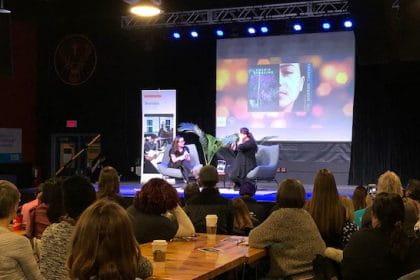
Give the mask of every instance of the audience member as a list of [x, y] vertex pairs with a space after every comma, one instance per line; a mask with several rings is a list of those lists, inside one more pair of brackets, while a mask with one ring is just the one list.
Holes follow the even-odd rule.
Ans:
[[194, 226], [189, 218], [184, 211], [179, 205], [179, 198], [175, 188], [163, 179], [155, 178], [148, 181], [135, 196], [133, 204], [127, 210], [133, 222], [135, 237], [139, 243], [145, 243], [160, 239], [169, 240], [175, 237], [187, 236], [191, 236], [195, 234]]
[[[377, 185], [377, 193], [392, 193], [397, 194], [402, 197], [403, 195], [403, 191], [401, 182], [399, 176], [395, 173], [391, 171], [387, 171], [379, 177]], [[409, 238], [414, 238], [415, 234], [414, 227], [417, 221], [417, 216], [415, 207], [404, 198], [405, 217], [404, 221], [403, 226], [405, 232]], [[372, 207], [368, 207], [365, 212], [362, 218], [362, 228], [371, 227]]]
[[71, 245], [71, 251], [68, 260], [68, 265], [71, 279], [87, 280], [104, 279], [121, 279], [132, 280], [140, 278], [145, 279], [152, 275], [152, 266], [149, 260], [142, 256], [140, 249], [135, 238], [131, 222], [125, 210], [116, 203], [109, 200], [99, 200], [84, 211], [77, 223]]
[[120, 194], [120, 181], [118, 173], [115, 168], [110, 166], [106, 166], [100, 171], [99, 178], [98, 186], [97, 199], [108, 199], [116, 202], [124, 208], [126, 208], [131, 205], [131, 200], [125, 200]]
[[[267, 217], [269, 213], [268, 212], [268, 208], [267, 208], [260, 204], [255, 200], [254, 196], [256, 192], [256, 186], [255, 184], [251, 182], [245, 181], [242, 185], [239, 191], [240, 198], [245, 202], [250, 212], [252, 217], [256, 218], [260, 222], [265, 220]], [[268, 205], [271, 209], [271, 205], [272, 204]]]
[[248, 208], [244, 201], [240, 198], [233, 198], [232, 201], [234, 221], [233, 228], [233, 233], [236, 235], [248, 236], [250, 230], [252, 229], [260, 223], [259, 221], [251, 216]]
[[343, 233], [345, 221], [345, 210], [340, 201], [334, 176], [330, 170], [322, 169], [317, 172], [315, 178], [312, 198], [308, 202], [305, 207], [313, 218], [327, 246], [328, 247], [341, 248], [345, 247], [341, 240], [349, 238], [343, 236]]
[[202, 167], [199, 173], [199, 183], [202, 188], [201, 192], [194, 197], [188, 200], [187, 204], [185, 207], [185, 211], [191, 219], [197, 232], [206, 232], [206, 222], [205, 217], [209, 214], [214, 214], [218, 216], [217, 227], [217, 234], [230, 234], [233, 229], [233, 219], [232, 210], [233, 212], [231, 201], [221, 196], [216, 186], [219, 178], [216, 168], [210, 165]]
[[404, 204], [400, 194], [382, 191], [375, 198], [372, 208], [372, 228], [366, 228], [354, 234], [349, 243], [344, 250], [343, 255], [342, 268], [344, 279], [379, 279], [383, 280], [390, 279], [396, 279], [405, 273], [404, 264], [408, 250], [409, 242], [407, 236], [404, 231], [402, 225], [404, 221]]
[[363, 185], [362, 187], [361, 185], [356, 187], [353, 193], [352, 198], [352, 202], [354, 207], [355, 213], [354, 212], [355, 217], [354, 221], [357, 226], [361, 227], [361, 220], [367, 206], [366, 203], [366, 198], [368, 194], [367, 190]]
[[251, 247], [262, 248], [268, 247], [270, 252], [270, 269], [267, 277], [276, 278], [284, 277], [288, 279], [295, 279], [302, 277], [301, 279], [312, 279], [313, 275], [312, 268], [312, 262], [317, 254], [323, 255], [326, 248], [325, 244], [311, 215], [301, 207], [304, 207], [306, 195], [303, 186], [298, 180], [292, 179], [286, 179], [280, 185], [277, 195], [277, 202], [279, 209], [273, 212], [265, 221], [250, 232], [249, 237], [249, 243]]
[[344, 247], [347, 243], [348, 243], [353, 233], [359, 230], [358, 226], [354, 224], [355, 215], [354, 212], [354, 207], [352, 201], [349, 197], [345, 196], [340, 196], [340, 200], [345, 209], [345, 222], [343, 228], [342, 240], [341, 241]]
[[8, 228], [9, 225], [16, 213], [20, 199], [20, 194], [15, 185], [8, 181], [0, 180], [0, 279], [4, 280], [17, 279], [43, 279], [33, 255], [31, 244], [27, 238], [11, 232]]
[[28, 225], [26, 229], [26, 235], [29, 239], [34, 237], [40, 239], [45, 229], [52, 223], [57, 223], [63, 213], [62, 200], [62, 191], [61, 187], [62, 181], [59, 179], [52, 178], [47, 180], [41, 184], [41, 188], [42, 192], [39, 198], [39, 204], [35, 207], [30, 210], [29, 216], [30, 216]]
[[87, 177], [77, 176], [73, 176], [68, 178], [63, 182], [62, 187], [64, 215], [60, 222], [51, 224], [44, 232], [41, 239], [40, 256], [40, 267], [42, 275], [48, 280], [53, 279], [69, 279], [69, 272], [66, 263], [72, 234], [73, 234], [76, 222], [84, 210], [95, 201], [95, 192], [94, 188]]
[[185, 186], [184, 191], [183, 199], [181, 201], [181, 205], [184, 206], [185, 206], [187, 201], [192, 197], [200, 193], [200, 189], [198, 183], [196, 182], [192, 182], [190, 183], [189, 183]]

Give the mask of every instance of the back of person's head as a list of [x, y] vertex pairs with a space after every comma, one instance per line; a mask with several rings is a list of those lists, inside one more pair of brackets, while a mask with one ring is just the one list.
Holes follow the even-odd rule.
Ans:
[[331, 234], [341, 234], [345, 218], [344, 207], [341, 205], [334, 176], [328, 169], [321, 169], [316, 174], [314, 182], [313, 194], [311, 199], [308, 203], [306, 207], [317, 225], [320, 232], [323, 236], [327, 236]]
[[401, 258], [403, 258], [408, 246], [408, 239], [403, 229], [405, 210], [404, 204], [402, 198], [399, 194], [382, 192], [377, 195], [373, 203], [372, 210], [372, 220], [377, 219], [378, 223], [377, 227], [381, 230], [389, 234], [390, 239], [389, 244], [392, 252]]
[[234, 227], [240, 229], [249, 228], [253, 228], [253, 225], [250, 213], [248, 208], [245, 202], [240, 198], [233, 198], [232, 201], [234, 220]]
[[199, 176], [199, 183], [204, 187], [215, 187], [217, 183], [219, 180], [219, 176], [215, 167], [211, 165], [206, 165], [200, 169]]
[[377, 192], [379, 193], [383, 192], [390, 193], [395, 193], [401, 195], [399, 196], [403, 196], [403, 191], [401, 182], [399, 177], [395, 172], [389, 171], [387, 171], [381, 175], [378, 179], [377, 188]]
[[252, 197], [255, 195], [257, 188], [256, 184], [253, 184], [255, 183], [249, 181], [244, 181], [240, 187], [239, 194], [241, 196], [247, 196]]
[[133, 228], [130, 220], [125, 210], [117, 204], [108, 200], [99, 200], [86, 209], [80, 217], [77, 223], [71, 245], [71, 251], [68, 259], [68, 263], [71, 279], [135, 279], [138, 266], [140, 251], [134, 236]]
[[352, 200], [353, 206], [355, 211], [366, 208], [366, 197], [368, 193], [366, 188], [363, 186], [360, 185], [355, 188], [355, 189], [352, 196]]
[[159, 178], [153, 178], [148, 181], [141, 189], [136, 195], [134, 199], [134, 207], [139, 211], [145, 214], [159, 215], [163, 214], [172, 209], [176, 208], [179, 202], [179, 197], [177, 192], [173, 186], [164, 180]]
[[50, 178], [43, 183], [42, 191], [42, 195], [40, 197], [41, 202], [47, 204], [47, 214], [48, 220], [52, 223], [59, 222], [60, 217], [64, 214], [63, 206], [62, 191], [62, 184], [63, 182], [61, 178]]
[[354, 212], [354, 208], [352, 200], [347, 196], [343, 195], [344, 196], [340, 196], [340, 200], [342, 204], [345, 209], [345, 215], [346, 221], [353, 222], [354, 222], [355, 216]]
[[96, 196], [94, 188], [88, 179], [86, 177], [75, 175], [65, 179], [62, 186], [63, 192], [63, 201], [64, 211], [66, 215], [73, 219], [77, 220], [84, 210], [94, 202], [96, 198]]
[[192, 182], [187, 184], [184, 189], [184, 197], [185, 201], [189, 200], [192, 197], [200, 193], [199, 185], [195, 182]]
[[306, 194], [305, 190], [302, 184], [299, 180], [293, 179], [286, 179], [281, 182], [277, 192], [276, 201], [280, 209], [281, 208], [301, 208], [305, 205]]
[[406, 191], [406, 196], [420, 203], [420, 180], [414, 179], [410, 179], [407, 186]]
[[119, 178], [118, 173], [115, 168], [114, 168], [110, 166], [105, 166], [101, 171], [99, 176], [98, 189], [98, 198], [108, 197], [112, 197], [118, 195], [120, 191]]
[[8, 181], [4, 180], [0, 180], [0, 219], [2, 219], [11, 218], [13, 214], [17, 210], [17, 206], [19, 202], [20, 198], [20, 194], [16, 186], [12, 183]]

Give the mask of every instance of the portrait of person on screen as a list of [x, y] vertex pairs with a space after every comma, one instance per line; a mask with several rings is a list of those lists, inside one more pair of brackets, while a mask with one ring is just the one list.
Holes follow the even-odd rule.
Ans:
[[305, 71], [301, 68], [307, 64], [297, 63], [281, 63], [279, 70], [279, 102], [278, 102], [281, 112], [297, 112], [302, 111], [304, 112], [308, 110], [306, 95], [303, 90], [305, 86], [306, 79], [305, 75]]

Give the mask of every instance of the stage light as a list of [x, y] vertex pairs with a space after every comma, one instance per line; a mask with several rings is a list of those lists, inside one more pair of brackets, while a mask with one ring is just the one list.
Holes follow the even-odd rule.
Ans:
[[263, 25], [260, 29], [261, 32], [263, 33], [267, 33], [268, 31], [268, 27], [264, 26]]
[[224, 34], [223, 30], [218, 29], [217, 31], [216, 29], [216, 35], [220, 37], [224, 36]]
[[172, 34], [173, 38], [178, 39], [182, 38], [181, 37], [180, 33], [176, 32], [175, 32]]
[[139, 0], [137, 4], [130, 9], [130, 12], [136, 15], [143, 17], [152, 17], [157, 15], [161, 13], [162, 12], [159, 6], [161, 5], [161, 0]]
[[293, 27], [294, 30], [297, 31], [301, 31], [302, 30], [302, 26], [299, 24], [294, 24]]
[[353, 26], [353, 25], [351, 20], [346, 20], [347, 21], [344, 21], [343, 25], [345, 26], [343, 27], [350, 28]]
[[256, 32], [255, 28], [251, 27], [248, 28], [248, 33], [251, 34], [255, 34]]
[[322, 24], [322, 28], [325, 30], [329, 30], [331, 28], [331, 24], [329, 22], [325, 22]]
[[191, 31], [190, 33], [191, 37], [196, 38], [198, 37], [198, 32], [194, 31]]

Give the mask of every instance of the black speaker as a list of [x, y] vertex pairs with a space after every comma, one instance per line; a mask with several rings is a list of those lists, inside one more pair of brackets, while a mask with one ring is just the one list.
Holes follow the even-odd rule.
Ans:
[[11, 15], [6, 13], [0, 13], [0, 76], [7, 76], [12, 74], [12, 68], [11, 47]]

